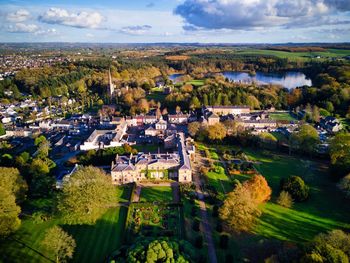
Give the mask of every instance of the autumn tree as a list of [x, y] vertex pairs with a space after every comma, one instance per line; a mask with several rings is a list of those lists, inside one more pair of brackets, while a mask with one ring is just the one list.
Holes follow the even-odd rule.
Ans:
[[258, 204], [266, 202], [270, 200], [272, 191], [267, 182], [265, 178], [261, 175], [254, 175], [253, 177], [243, 183], [243, 187], [244, 187], [250, 192], [253, 199]]
[[67, 258], [73, 258], [73, 254], [76, 246], [76, 243], [72, 236], [71, 236], [64, 231], [61, 227], [57, 226], [53, 226], [53, 227], [47, 230], [44, 238], [42, 242], [43, 245], [54, 258], [56, 263], [63, 262], [65, 262]]
[[278, 197], [276, 203], [284, 207], [288, 208], [292, 207], [293, 203], [293, 199], [291, 195], [286, 191], [281, 191], [279, 196]]
[[63, 184], [62, 192], [59, 196], [58, 209], [67, 223], [74, 224], [94, 224], [98, 218], [99, 218], [105, 213], [107, 209], [114, 201], [115, 191], [110, 179], [103, 171], [95, 167], [89, 166], [79, 168], [75, 173], [71, 175], [70, 179]]
[[188, 133], [193, 137], [195, 137], [199, 130], [201, 126], [202, 125], [198, 122], [192, 122], [188, 124]]
[[238, 184], [233, 191], [228, 194], [222, 206], [219, 210], [219, 215], [222, 220], [235, 232], [248, 231], [255, 225], [257, 217], [261, 215], [261, 212], [258, 207], [258, 203], [254, 199], [251, 193], [247, 188], [243, 186]]
[[15, 195], [10, 189], [0, 186], [0, 236], [5, 237], [3, 236], [7, 236], [18, 229], [21, 223], [21, 222], [19, 218], [19, 214], [21, 210], [19, 206], [16, 203], [16, 199]]
[[226, 128], [223, 123], [216, 123], [218, 124], [210, 125], [207, 130], [208, 132], [208, 138], [211, 140], [221, 140], [225, 138], [227, 133]]

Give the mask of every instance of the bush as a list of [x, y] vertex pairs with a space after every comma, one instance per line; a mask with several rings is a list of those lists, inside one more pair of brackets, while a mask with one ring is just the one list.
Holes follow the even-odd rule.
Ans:
[[197, 219], [195, 219], [192, 226], [192, 229], [197, 232], [200, 230], [200, 221]]
[[347, 198], [350, 198], [350, 174], [348, 174], [348, 175], [341, 179], [338, 185], [337, 185], [340, 190], [344, 193]]
[[226, 234], [222, 234], [220, 237], [220, 248], [225, 249], [229, 248], [228, 247], [229, 240], [229, 236]]
[[282, 179], [281, 184], [281, 186], [282, 190], [286, 191], [291, 195], [294, 200], [299, 202], [304, 201], [308, 198], [309, 194], [309, 188], [305, 183], [301, 177], [297, 176], [292, 176], [286, 179]]
[[286, 191], [281, 191], [279, 197], [277, 199], [277, 204], [278, 204], [284, 207], [288, 208], [292, 207], [293, 203], [293, 200], [291, 195]]
[[198, 247], [196, 248], [201, 249], [203, 246], [203, 240], [202, 236], [198, 236], [195, 241], [195, 247]]

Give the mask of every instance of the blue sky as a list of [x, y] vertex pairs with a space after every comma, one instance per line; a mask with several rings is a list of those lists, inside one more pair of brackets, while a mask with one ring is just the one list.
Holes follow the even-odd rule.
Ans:
[[112, 42], [116, 43], [155, 42], [249, 43], [321, 42], [350, 42], [350, 0], [156, 0], [116, 0], [112, 1], [104, 0], [90, 0], [64, 1], [52, 0], [20, 0], [6, 1], [0, 0], [0, 42]]

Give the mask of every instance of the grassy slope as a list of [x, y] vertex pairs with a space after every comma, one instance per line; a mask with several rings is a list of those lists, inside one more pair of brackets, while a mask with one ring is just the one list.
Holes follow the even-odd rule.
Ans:
[[140, 200], [142, 202], [151, 202], [155, 201], [166, 202], [172, 201], [172, 190], [170, 186], [157, 186], [153, 187], [143, 187], [141, 191], [141, 195]]
[[[336, 228], [341, 228], [350, 229], [348, 217], [350, 210], [349, 206], [345, 203], [343, 197], [336, 188], [335, 184], [330, 179], [324, 164], [287, 156], [275, 155], [249, 150], [247, 152], [251, 158], [261, 162], [255, 166], [266, 178], [273, 191], [273, 195], [271, 200], [264, 208], [264, 213], [258, 225], [255, 230], [256, 233], [268, 237], [298, 242], [306, 241], [312, 239], [317, 233]], [[279, 193], [279, 187], [280, 179], [292, 175], [296, 175], [301, 176], [310, 187], [310, 199], [302, 203], [297, 203], [290, 209], [283, 208], [274, 203]]]
[[[41, 245], [41, 242], [47, 229], [55, 225], [59, 225], [70, 234], [73, 236], [77, 244], [73, 261], [78, 262], [103, 262], [106, 256], [121, 245], [123, 235], [124, 225], [127, 213], [127, 208], [123, 207], [110, 208], [94, 225], [66, 225], [59, 219], [52, 219], [42, 223], [35, 223], [30, 219], [23, 219], [21, 227], [14, 237], [18, 242], [12, 241], [5, 244], [1, 245], [0, 249], [2, 253], [0, 257], [0, 263], [3, 256], [5, 262], [49, 262], [49, 255]], [[130, 189], [117, 188], [117, 195], [122, 198], [121, 201], [127, 201], [130, 195]]]

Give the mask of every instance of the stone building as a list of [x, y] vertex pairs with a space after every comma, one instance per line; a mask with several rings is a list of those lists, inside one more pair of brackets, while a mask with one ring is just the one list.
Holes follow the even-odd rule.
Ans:
[[116, 156], [115, 162], [112, 162], [111, 169], [111, 173], [112, 183], [119, 185], [134, 182], [138, 182], [142, 180], [151, 179], [157, 180], [164, 179], [170, 179], [182, 182], [192, 182], [192, 173], [190, 159], [190, 154], [187, 149], [185, 137], [183, 133], [179, 133], [176, 135], [177, 145], [177, 151], [172, 153], [160, 153], [156, 154], [146, 153], [140, 153], [136, 155], [124, 156]]

